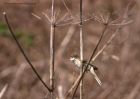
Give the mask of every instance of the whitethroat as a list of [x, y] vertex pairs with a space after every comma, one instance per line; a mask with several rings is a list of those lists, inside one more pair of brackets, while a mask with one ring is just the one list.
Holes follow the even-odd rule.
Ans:
[[[87, 67], [88, 62], [84, 60], [82, 60], [84, 61], [80, 60], [79, 56], [75, 55], [75, 56], [70, 57], [70, 61], [75, 64], [78, 68], [81, 68], [83, 65], [83, 69], [86, 69], [86, 65]], [[87, 70], [88, 71], [90, 71], [94, 76], [94, 77], [100, 86], [102, 85], [102, 82], [101, 81], [95, 72], [95, 70], [97, 70], [99, 69], [95, 66], [91, 64], [89, 64]]]

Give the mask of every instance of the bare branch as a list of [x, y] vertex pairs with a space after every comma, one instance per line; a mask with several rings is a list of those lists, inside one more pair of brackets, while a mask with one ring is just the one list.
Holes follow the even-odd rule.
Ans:
[[130, 24], [134, 21], [133, 20], [125, 21], [125, 19], [123, 23], [112, 23], [108, 24], [111, 25], [122, 26]]
[[63, 55], [65, 50], [73, 35], [75, 30], [75, 27], [74, 26], [70, 26], [67, 33], [64, 38], [60, 45], [60, 47], [57, 51], [57, 55], [59, 58], [57, 59], [60, 59], [62, 55]]
[[104, 29], [97, 44], [91, 55], [89, 60], [86, 66], [85, 65], [85, 69], [83, 71], [82, 75], [80, 75], [80, 79], [78, 76], [79, 79], [77, 83], [78, 84], [74, 84], [76, 85], [75, 88], [74, 92], [73, 93], [72, 99], [73, 99], [78, 87], [80, 83], [80, 82], [84, 76], [87, 70], [88, 66], [92, 60], [93, 57], [101, 41], [106, 30], [108, 26], [108, 24], [106, 24]]
[[66, 0], [61, 0], [64, 5], [66, 8], [68, 12], [71, 16], [72, 17], [74, 16], [72, 14], [65, 1]]
[[[74, 17], [72, 18], [67, 19], [62, 21], [67, 23], [63, 23], [57, 22], [56, 25], [57, 27], [69, 25], [72, 25], [70, 24], [75, 25], [80, 24], [80, 21], [79, 20], [75, 22], [72, 21], [72, 22], [68, 22], [66, 21], [71, 21], [73, 18], [74, 20]], [[91, 20], [95, 18], [92, 16], [92, 17], [85, 19], [82, 20], [82, 22], [86, 22]], [[100, 23], [101, 23], [101, 22], [100, 21]]]
[[51, 19], [50, 18], [47, 14], [47, 13], [42, 12], [43, 15], [48, 19], [49, 23], [51, 23]]
[[41, 20], [41, 17], [35, 14], [36, 13], [31, 13], [31, 15], [40, 20]]
[[[102, 35], [101, 35], [100, 40], [98, 41], [98, 43], [92, 54], [92, 56], [90, 58], [88, 62], [87, 67], [92, 59], [93, 62], [97, 57], [106, 47], [109, 44], [116, 35], [121, 28], [122, 25], [121, 25], [115, 31], [107, 42], [100, 51], [98, 51], [98, 53], [94, 56], [95, 53], [98, 47], [99, 44], [101, 42], [101, 40], [107, 28], [107, 27], [109, 23], [105, 25], [106, 27], [104, 28]], [[75, 88], [72, 98], [73, 99], [77, 89], [81, 80], [84, 77], [85, 72], [87, 68], [85, 68], [84, 72], [83, 72], [83, 75], [78, 77], [78, 79], [75, 81], [75, 83], [73, 84], [72, 89], [74, 89], [74, 87], [77, 87]], [[129, 5], [131, 2], [129, 3], [128, 6], [127, 6], [124, 15], [123, 16], [125, 18], [127, 17], [127, 12], [128, 12]], [[125, 21], [124, 20], [121, 22], [121, 24], [124, 24]], [[72, 92], [72, 90], [70, 90]], [[94, 56], [94, 57], [93, 57]]]
[[13, 31], [10, 25], [7, 17], [6, 12], [3, 12], [4, 16], [6, 22], [10, 32], [16, 43], [21, 52], [28, 63], [29, 65], [32, 69], [35, 74], [44, 86], [50, 93], [51, 91], [51, 90], [42, 79], [41, 77], [36, 70], [33, 65], [28, 58], [20, 44], [17, 39], [16, 36], [15, 36]]
[[111, 42], [113, 39], [114, 37], [115, 39], [115, 37], [121, 28], [121, 26], [127, 21], [125, 19], [127, 16], [128, 9], [131, 2], [132, 1], [130, 1], [127, 6], [124, 13], [123, 17], [124, 21], [123, 19], [122, 21], [118, 27], [114, 32], [112, 35], [105, 44], [98, 52], [93, 58], [92, 61], [94, 61], [103, 51]]
[[[85, 72], [86, 72], [87, 68], [91, 61], [102, 39], [103, 36], [107, 28], [108, 24], [106, 24], [104, 29], [101, 35], [101, 36], [95, 48], [93, 51], [92, 55], [91, 56], [86, 66], [86, 68], [83, 71], [82, 75], [79, 75], [78, 77], [70, 89], [69, 89], [68, 92], [66, 93], [66, 99], [70, 95], [70, 93], [72, 93], [73, 90], [74, 90], [74, 88], [75, 88], [75, 90], [72, 97], [72, 99], [73, 99], [77, 89], [82, 78], [84, 77]], [[76, 87], [76, 88], [75, 87]]]
[[69, 98], [70, 92], [71, 94], [77, 84], [81, 77], [81, 76], [80, 74], [74, 83], [71, 87], [66, 93], [66, 95], [65, 93], [66, 99], [67, 99], [68, 96]]

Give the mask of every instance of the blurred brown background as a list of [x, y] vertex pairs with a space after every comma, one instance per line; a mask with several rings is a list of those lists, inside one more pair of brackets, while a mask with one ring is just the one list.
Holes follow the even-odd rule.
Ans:
[[[1, 0], [0, 5], [0, 91], [6, 83], [8, 87], [2, 99], [43, 99], [48, 93], [28, 65], [18, 48], [10, 34], [5, 23], [3, 15], [2, 16], [3, 11], [6, 11], [12, 27], [15, 32], [15, 34], [27, 55], [45, 82], [49, 85], [49, 46], [50, 26], [48, 20], [43, 16], [42, 12], [46, 12], [48, 16], [50, 16], [51, 4], [51, 0], [6, 0]], [[128, 20], [133, 20], [132, 24], [124, 25], [110, 44], [98, 58], [93, 62], [99, 69], [99, 76], [103, 83], [102, 87], [98, 86], [98, 85], [93, 77], [90, 73], [87, 73], [84, 78], [84, 99], [140, 99], [140, 85], [139, 81], [140, 77], [140, 51], [139, 53], [140, 45], [140, 28], [139, 30], [140, 22], [140, 8], [140, 0], [131, 0], [132, 1], [129, 7], [128, 12]], [[56, 53], [55, 62], [55, 90], [56, 96], [58, 93], [58, 88], [60, 85], [63, 89], [64, 94], [70, 87], [78, 76], [80, 71], [68, 60], [71, 55], [75, 54], [79, 54], [79, 25], [63, 25], [65, 26], [56, 27], [55, 48]], [[83, 0], [84, 17], [87, 18], [98, 14], [105, 15], [107, 14], [106, 11], [112, 11], [114, 20], [122, 16], [130, 0], [87, 0]], [[84, 58], [88, 60], [92, 52], [96, 45], [101, 33], [104, 28], [102, 24], [94, 20], [91, 20], [84, 23], [83, 29], [84, 33]], [[79, 13], [79, 0], [66, 0], [68, 6], [70, 10], [75, 18], [75, 22], [77, 22]], [[58, 20], [62, 19], [64, 21], [61, 23], [65, 23], [63, 17], [67, 12], [67, 11], [61, 0], [56, 0], [55, 8], [56, 12], [59, 12]], [[112, 34], [112, 32], [118, 26], [110, 26], [107, 31], [100, 46], [99, 46], [98, 50], [100, 50]], [[62, 48], [62, 44], [65, 42], [64, 39], [68, 34], [72, 35], [70, 42], [66, 44], [66, 48]], [[36, 14], [42, 18], [42, 21], [33, 16], [32, 13]], [[10, 4], [13, 3], [22, 3], [31, 3], [29, 4]], [[78, 99], [79, 94], [77, 91], [76, 99]], [[66, 19], [70, 18], [68, 16]]]

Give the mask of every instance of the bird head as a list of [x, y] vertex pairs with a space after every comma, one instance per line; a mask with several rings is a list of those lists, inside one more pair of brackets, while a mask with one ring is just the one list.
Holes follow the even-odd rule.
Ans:
[[75, 55], [71, 56], [69, 60], [73, 62], [77, 59], [79, 59], [79, 56], [78, 55]]

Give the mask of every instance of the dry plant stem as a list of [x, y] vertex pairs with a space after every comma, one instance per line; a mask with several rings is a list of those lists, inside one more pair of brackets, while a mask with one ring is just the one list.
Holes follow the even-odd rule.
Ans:
[[[122, 21], [121, 23], [112, 35], [107, 42], [102, 48], [101, 50], [98, 51], [98, 53], [94, 56], [94, 54], [105, 32], [109, 23], [105, 24], [105, 27], [103, 31], [103, 32], [100, 38], [100, 39], [94, 51], [93, 52], [92, 56], [90, 57], [90, 60], [87, 62], [90, 63], [91, 60], [94, 61], [103, 51], [111, 42], [121, 28], [122, 24], [124, 24], [125, 20]], [[77, 83], [77, 84], [74, 84], [76, 88], [75, 89], [72, 99], [73, 99], [79, 84], [79, 81], [81, 80], [82, 76], [84, 76], [84, 72], [83, 72], [83, 75], [82, 75], [81, 77], [78, 77], [79, 81], [77, 79], [75, 83]], [[128, 7], [129, 5], [128, 5], [124, 14], [123, 17], [126, 17], [127, 16]], [[86, 71], [87, 68], [86, 67], [84, 71]], [[87, 64], [87, 67], [89, 64]], [[73, 86], [73, 89], [74, 89], [74, 86]], [[94, 57], [93, 56], [94, 56]]]
[[[67, 91], [66, 96], [67, 98], [70, 94], [74, 89], [79, 82], [80, 78], [81, 80], [82, 75], [79, 75], [78, 77], [70, 89]], [[96, 47], [93, 52], [94, 54], [96, 52], [98, 45], [99, 47], [99, 43], [100, 43], [103, 36], [108, 26], [108, 24], [109, 22], [105, 24], [105, 28], [103, 30], [102, 34], [98, 43]], [[88, 67], [88, 64], [87, 65]], [[85, 71], [85, 70], [84, 69], [84, 71]], [[83, 71], [83, 73], [84, 73], [84, 72]]]
[[34, 67], [33, 65], [28, 58], [20, 44], [17, 39], [16, 36], [15, 36], [13, 31], [10, 25], [7, 17], [6, 12], [2, 13], [4, 14], [4, 17], [7, 24], [10, 32], [16, 43], [21, 52], [29, 65], [32, 69], [35, 74], [44, 86], [50, 93], [51, 91], [51, 90], [42, 79], [40, 75], [39, 75], [37, 71]]
[[66, 96], [66, 99], [68, 98], [70, 94], [74, 89], [81, 77], [81, 76], [80, 74], [72, 86], [67, 92], [65, 96]]
[[112, 40], [116, 35], [120, 28], [116, 29], [116, 30], [113, 34], [109, 39], [107, 42], [98, 52], [93, 58], [92, 61], [94, 61], [103, 51], [111, 42]]
[[56, 57], [58, 60], [57, 61], [62, 58], [63, 55], [65, 51], [67, 46], [68, 46], [68, 44], [70, 41], [74, 33], [75, 29], [75, 27], [74, 26], [70, 26], [67, 33], [64, 38], [60, 45], [60, 46], [56, 53], [57, 53]]
[[42, 12], [42, 14], [46, 17], [49, 22], [49, 25], [51, 23], [51, 19], [50, 18], [47, 14], [47, 13]]
[[[80, 27], [80, 60], [83, 60], [83, 20], [82, 15], [83, 17], [83, 11], [82, 6], [83, 0], [80, 0], [80, 25], [79, 23]], [[83, 99], [83, 80], [81, 80], [80, 85], [80, 99]], [[83, 67], [81, 65], [80, 71], [80, 75], [82, 75], [83, 71]]]
[[30, 14], [39, 20], [41, 20], [41, 17], [40, 17], [34, 13], [32, 13]]
[[55, 37], [54, 39], [55, 35], [55, 19], [54, 6], [54, 2], [56, 1], [52, 0], [52, 6], [51, 19], [51, 24], [50, 37], [50, 84], [51, 90], [52, 90], [50, 94], [51, 94], [51, 99], [53, 99], [54, 85], [54, 45]]
[[73, 17], [72, 13], [71, 12], [66, 3], [65, 0], [61, 0], [64, 5], [66, 8], [69, 14]]
[[[71, 22], [62, 24], [58, 24], [57, 22], [56, 26], [59, 27], [68, 25], [72, 25], [70, 24], [75, 25], [80, 24], [80, 21], [76, 22], [72, 22], [74, 21]], [[85, 22], [89, 21], [95, 18], [93, 17], [89, 17], [91, 18], [84, 19], [81, 21]], [[73, 15], [72, 18], [74, 19]]]
[[108, 40], [107, 42], [98, 52], [93, 58], [92, 61], [94, 61], [103, 51], [111, 42], [121, 28], [122, 26], [122, 24], [123, 26], [125, 22], [126, 23], [125, 19], [127, 16], [128, 9], [130, 4], [131, 4], [131, 1], [130, 1], [127, 6], [123, 16], [124, 20], [123, 19], [121, 23], [120, 23], [118, 27], [112, 35]]
[[105, 23], [105, 27], [103, 31], [97, 44], [91, 55], [91, 56], [87, 64], [85, 69], [83, 71], [82, 75], [80, 75], [80, 78], [77, 83], [75, 87], [75, 89], [72, 96], [72, 99], [74, 99], [74, 95], [75, 95], [78, 87], [80, 83], [80, 82], [84, 76], [88, 67], [88, 66], [92, 60], [93, 57], [101, 41], [106, 30], [108, 26], [108, 22], [106, 25]]
[[2, 98], [6, 91], [8, 87], [8, 84], [6, 84], [2, 89], [0, 92], [0, 99], [2, 99]]
[[[74, 27], [76, 26], [71, 25], [73, 26], [70, 26], [68, 31], [63, 40], [61, 43], [60, 47], [56, 53], [57, 55], [56, 54], [57, 62], [56, 60], [55, 64], [59, 64], [58, 60], [59, 62], [59, 59], [61, 59], [66, 49], [66, 48], [68, 45], [74, 33], [76, 28]], [[65, 99], [65, 98], [64, 97], [64, 99]]]

